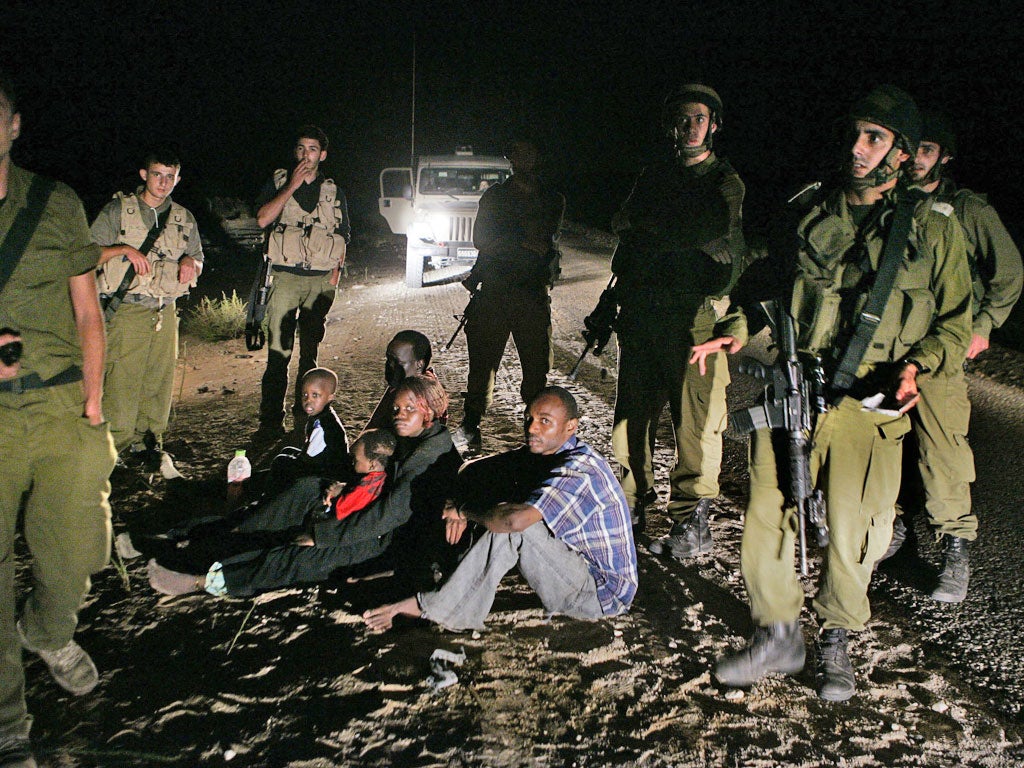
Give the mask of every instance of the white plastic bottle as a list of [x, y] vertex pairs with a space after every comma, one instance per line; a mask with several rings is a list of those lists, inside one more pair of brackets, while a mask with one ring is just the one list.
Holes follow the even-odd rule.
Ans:
[[246, 451], [236, 451], [233, 458], [227, 465], [227, 499], [235, 500], [242, 496], [242, 483], [249, 479], [252, 475], [253, 471], [253, 466], [246, 457]]

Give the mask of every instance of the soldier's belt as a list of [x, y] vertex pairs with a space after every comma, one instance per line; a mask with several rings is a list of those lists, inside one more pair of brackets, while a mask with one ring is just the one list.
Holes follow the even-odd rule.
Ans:
[[[123, 296], [122, 304], [131, 304], [140, 306], [146, 309], [159, 310], [174, 303], [177, 297], [155, 297], [147, 295], [135, 293], [130, 293]], [[107, 299], [106, 294], [100, 298]]]
[[7, 393], [20, 394], [29, 390], [41, 389], [59, 385], [81, 381], [83, 377], [80, 367], [73, 365], [49, 379], [44, 380], [36, 373], [29, 374], [10, 380], [0, 381], [0, 393]]

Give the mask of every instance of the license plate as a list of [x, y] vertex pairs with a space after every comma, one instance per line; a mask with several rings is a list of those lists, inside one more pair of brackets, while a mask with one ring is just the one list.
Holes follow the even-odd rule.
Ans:
[[466, 247], [457, 248], [457, 258], [476, 258], [478, 255], [478, 251], [476, 248]]

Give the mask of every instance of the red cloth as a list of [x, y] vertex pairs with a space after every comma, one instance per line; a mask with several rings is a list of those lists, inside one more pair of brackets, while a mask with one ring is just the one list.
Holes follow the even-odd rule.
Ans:
[[350, 485], [334, 500], [333, 507], [337, 519], [341, 520], [354, 513], [363, 509], [375, 500], [381, 495], [386, 478], [386, 473], [381, 471], [366, 473], [355, 485]]

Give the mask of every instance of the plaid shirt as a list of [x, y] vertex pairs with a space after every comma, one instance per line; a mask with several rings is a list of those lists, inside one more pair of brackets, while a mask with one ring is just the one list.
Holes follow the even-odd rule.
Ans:
[[541, 511], [544, 522], [557, 538], [586, 559], [597, 586], [597, 593], [604, 614], [610, 616], [627, 611], [636, 593], [638, 580], [636, 555], [628, 503], [607, 461], [590, 446], [573, 436], [558, 451], [565, 460], [551, 472], [551, 476], [524, 501]]

